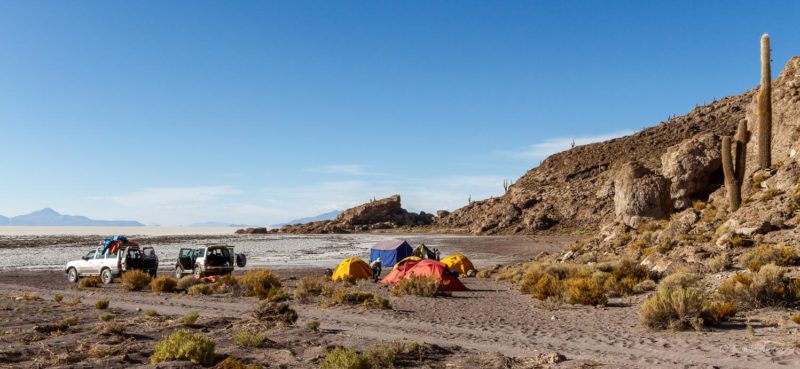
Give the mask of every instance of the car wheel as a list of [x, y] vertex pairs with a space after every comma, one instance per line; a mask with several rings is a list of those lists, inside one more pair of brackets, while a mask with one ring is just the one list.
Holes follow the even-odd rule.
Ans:
[[77, 272], [75, 268], [70, 268], [68, 271], [68, 281], [71, 283], [77, 283], [79, 279], [78, 273]]
[[202, 276], [202, 272], [200, 268], [199, 267], [195, 267], [193, 273], [195, 278], [201, 278]]
[[182, 278], [184, 271], [182, 267], [178, 266], [175, 270], [175, 277], [178, 279]]
[[111, 270], [106, 268], [101, 271], [101, 275], [100, 275], [102, 283], [104, 284], [108, 284], [112, 283], [113, 279], [113, 276]]

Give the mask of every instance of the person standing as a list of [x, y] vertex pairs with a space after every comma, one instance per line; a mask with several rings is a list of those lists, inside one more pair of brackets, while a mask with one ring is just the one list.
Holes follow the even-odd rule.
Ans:
[[381, 260], [380, 258], [376, 258], [370, 265], [371, 271], [372, 269], [373, 283], [377, 283], [380, 277], [381, 271], [382, 269]]

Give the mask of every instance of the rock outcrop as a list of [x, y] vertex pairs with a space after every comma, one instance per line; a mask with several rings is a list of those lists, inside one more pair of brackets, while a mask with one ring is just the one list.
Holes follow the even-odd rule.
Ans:
[[[675, 209], [683, 209], [691, 205], [691, 197], [701, 193], [710, 193], [721, 185], [722, 178], [718, 178], [721, 173], [721, 139], [719, 135], [711, 133], [705, 133], [688, 139], [677, 145], [667, 149], [666, 153], [661, 158], [661, 172], [671, 183], [669, 192]], [[716, 174], [715, 183], [711, 184], [712, 178]], [[709, 188], [709, 184], [715, 186], [715, 188]]]
[[671, 213], [672, 207], [669, 195], [669, 181], [662, 176], [653, 172], [638, 162], [632, 161], [622, 165], [615, 176], [614, 185], [614, 193], [615, 214], [626, 225], [633, 228], [638, 228], [643, 222], [667, 217]]
[[359, 232], [429, 225], [433, 222], [434, 215], [423, 212], [417, 213], [409, 212], [401, 207], [401, 199], [399, 195], [394, 195], [387, 198], [369, 202], [344, 211], [334, 219], [329, 221], [321, 221], [295, 225], [289, 225], [273, 231], [275, 233], [340, 233]]

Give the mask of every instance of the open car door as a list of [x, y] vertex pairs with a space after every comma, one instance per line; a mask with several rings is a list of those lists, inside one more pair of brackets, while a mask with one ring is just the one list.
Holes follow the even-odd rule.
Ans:
[[188, 272], [192, 272], [194, 265], [195, 257], [194, 250], [190, 248], [180, 248], [176, 269], [176, 275], [179, 279], [181, 273]]

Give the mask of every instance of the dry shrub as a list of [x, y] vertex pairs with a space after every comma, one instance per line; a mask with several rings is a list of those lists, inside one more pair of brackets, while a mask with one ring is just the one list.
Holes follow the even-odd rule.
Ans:
[[681, 330], [691, 328], [699, 329], [702, 325], [702, 317], [705, 299], [701, 292], [692, 288], [687, 289], [678, 287], [673, 289], [659, 288], [658, 291], [642, 303], [640, 314], [640, 322], [648, 328], [657, 330], [668, 329]]
[[400, 280], [391, 290], [391, 294], [396, 296], [411, 295], [424, 297], [449, 296], [452, 294], [446, 288], [446, 286], [441, 279], [434, 276], [421, 276], [413, 275], [409, 278]]
[[370, 363], [362, 356], [355, 351], [347, 348], [335, 348], [328, 352], [320, 364], [320, 369], [370, 369]]
[[278, 303], [270, 301], [263, 301], [253, 310], [253, 317], [260, 321], [274, 324], [278, 323], [286, 325], [291, 325], [295, 323], [298, 317], [296, 311], [290, 308], [289, 304], [285, 303]]
[[70, 327], [77, 325], [79, 323], [79, 319], [75, 316], [72, 316], [65, 318], [56, 323], [55, 326], [56, 330], [61, 331], [65, 331]]
[[756, 272], [744, 272], [735, 274], [720, 284], [717, 291], [725, 300], [735, 302], [737, 306], [747, 309], [785, 306], [794, 302], [797, 297], [796, 282], [785, 278], [783, 269], [773, 264], [766, 264]]
[[638, 294], [655, 290], [657, 286], [655, 281], [654, 283], [654, 281], [650, 279], [646, 279], [633, 287], [633, 292]]
[[708, 204], [706, 208], [703, 210], [702, 214], [701, 219], [703, 222], [710, 223], [714, 222], [717, 217], [718, 213], [717, 209], [712, 204]]
[[99, 310], [107, 309], [108, 308], [110, 303], [109, 302], [108, 300], [97, 300], [95, 303], [95, 308]]
[[129, 270], [122, 274], [122, 282], [125, 288], [130, 291], [139, 291], [146, 287], [150, 284], [151, 280], [151, 276], [147, 273], [140, 270]]
[[403, 353], [406, 349], [404, 344], [400, 341], [395, 341], [391, 343], [378, 345], [372, 347], [362, 354], [365, 360], [367, 361], [371, 368], [394, 368], [394, 364], [398, 355]]
[[[793, 247], [782, 244], [760, 244], [750, 251], [741, 255], [740, 259], [742, 266], [748, 267], [756, 272], [761, 265], [772, 264], [780, 266], [789, 266], [798, 265], [800, 262], [796, 249]], [[753, 264], [753, 268], [749, 267]]]
[[724, 271], [728, 269], [730, 265], [728, 254], [724, 253], [709, 259], [707, 265], [712, 272], [720, 272]]
[[290, 296], [282, 287], [278, 286], [271, 286], [266, 292], [266, 299], [267, 299], [273, 302], [280, 302], [288, 300]]
[[195, 284], [188, 288], [187, 293], [190, 295], [209, 295], [213, 292], [210, 286], [204, 283], [199, 283], [201, 284]]
[[792, 317], [792, 321], [797, 324], [800, 324], [800, 312]]
[[607, 286], [609, 290], [624, 294], [631, 294], [635, 285], [649, 278], [647, 268], [634, 261], [625, 259], [618, 266], [610, 272], [614, 282]]
[[199, 313], [195, 310], [191, 310], [179, 319], [179, 322], [184, 325], [192, 325], [197, 321], [199, 317]]
[[107, 312], [99, 315], [99, 320], [106, 322], [110, 321], [115, 319], [116, 316], [114, 314], [108, 313]]
[[53, 300], [58, 303], [61, 303], [63, 300], [63, 296], [60, 294], [56, 294], [53, 296]]
[[239, 360], [231, 356], [229, 356], [214, 366], [213, 369], [260, 369], [261, 367], [259, 364], [255, 363], [248, 365], [244, 364]]
[[78, 284], [78, 288], [82, 290], [88, 288], [97, 288], [101, 286], [102, 282], [99, 276], [91, 276], [80, 279]]
[[696, 287], [701, 279], [701, 277], [693, 273], [686, 271], [679, 271], [674, 273], [667, 276], [660, 281], [659, 288], [664, 289], [687, 288], [692, 287]]
[[268, 298], [270, 289], [274, 287], [281, 287], [282, 285], [278, 276], [271, 271], [266, 269], [255, 269], [248, 272], [239, 277], [239, 283], [245, 296], [256, 296], [260, 299], [264, 299]]
[[581, 278], [573, 278], [569, 279], [564, 282], [565, 290], [565, 297], [567, 302], [571, 304], [594, 305], [602, 305], [606, 304], [608, 300], [606, 294], [607, 291], [597, 279], [588, 277]]
[[204, 282], [198, 279], [193, 276], [182, 276], [178, 281], [175, 289], [179, 291], [187, 291], [190, 287]]
[[152, 309], [147, 309], [149, 310], [144, 310], [144, 315], [150, 317], [154, 317], [158, 315], [158, 313], [157, 311]]
[[308, 276], [303, 278], [298, 281], [297, 286], [294, 292], [294, 297], [302, 301], [307, 299], [312, 296], [319, 296], [322, 292], [325, 279], [324, 277], [312, 277]]
[[219, 279], [213, 284], [213, 288], [214, 292], [222, 294], [226, 293], [230, 293], [237, 297], [241, 292], [241, 287], [238, 280], [233, 276], [231, 274], [227, 274]]
[[172, 292], [177, 288], [178, 280], [170, 276], [159, 276], [161, 277], [154, 278], [151, 282], [151, 288], [152, 292]]
[[316, 320], [311, 320], [306, 322], [305, 327], [307, 329], [315, 331], [319, 330], [320, 324], [320, 322]]
[[215, 357], [215, 343], [210, 338], [198, 333], [194, 334], [182, 329], [171, 334], [157, 343], [154, 351], [150, 358], [151, 363], [157, 363], [165, 361], [187, 360], [195, 364], [208, 365], [212, 363]]
[[240, 330], [234, 333], [234, 340], [238, 346], [248, 348], [252, 348], [261, 347], [264, 343], [266, 341], [266, 337], [263, 333], [251, 330]]
[[490, 278], [492, 274], [492, 270], [482, 270], [478, 272], [476, 276], [479, 278]]
[[15, 296], [14, 299], [16, 300], [33, 301], [40, 300], [40, 297], [38, 293], [32, 292], [25, 292], [20, 295]]
[[694, 200], [692, 204], [693, 208], [696, 212], [699, 212], [705, 209], [707, 205], [707, 203], [701, 200]]
[[367, 308], [374, 309], [390, 309], [391, 306], [388, 300], [380, 296], [373, 293], [357, 290], [353, 290], [347, 287], [343, 286], [332, 291], [330, 298], [322, 303], [323, 308], [338, 305], [361, 305]]
[[704, 322], [713, 325], [717, 325], [729, 321], [737, 312], [736, 304], [732, 302], [724, 302], [716, 301], [705, 305], [703, 313]]

